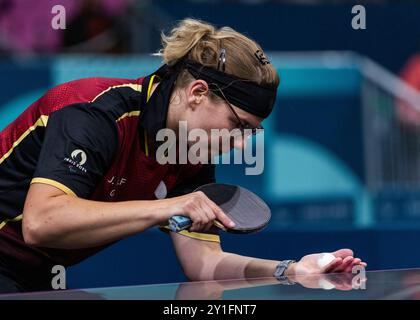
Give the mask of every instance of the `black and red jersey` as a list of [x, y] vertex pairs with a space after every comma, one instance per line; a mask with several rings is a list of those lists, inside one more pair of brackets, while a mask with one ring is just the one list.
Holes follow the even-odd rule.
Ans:
[[[95, 253], [104, 247], [71, 250], [31, 247], [24, 242], [21, 228], [22, 214], [26, 195], [31, 183], [45, 183], [58, 188], [70, 195], [98, 201], [151, 200], [190, 192], [200, 185], [214, 181], [214, 165], [170, 164], [160, 165], [152, 154], [153, 142], [147, 130], [154, 132], [165, 125], [169, 97], [162, 95], [159, 84], [152, 96], [149, 89], [158, 78], [153, 75], [138, 79], [90, 78], [73, 81], [54, 87], [30, 106], [13, 122], [0, 133], [0, 259], [12, 264], [19, 272], [26, 272], [30, 269], [50, 270], [51, 265], [58, 264], [66, 266], [74, 264]], [[221, 241], [213, 229], [207, 233], [191, 233], [183, 230], [183, 235], [209, 241]]]

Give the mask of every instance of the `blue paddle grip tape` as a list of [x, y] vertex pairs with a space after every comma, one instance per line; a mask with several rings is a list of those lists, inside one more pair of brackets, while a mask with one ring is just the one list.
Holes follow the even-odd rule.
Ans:
[[178, 216], [174, 216], [169, 219], [169, 229], [173, 232], [178, 232], [183, 230], [186, 229], [192, 225], [192, 220], [185, 216], [184, 216], [176, 215]]

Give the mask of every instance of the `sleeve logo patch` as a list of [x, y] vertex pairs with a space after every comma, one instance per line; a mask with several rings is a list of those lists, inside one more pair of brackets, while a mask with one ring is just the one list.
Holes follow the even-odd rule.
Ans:
[[77, 149], [71, 153], [71, 158], [64, 158], [64, 162], [65, 161], [71, 164], [69, 167], [71, 171], [74, 171], [74, 167], [85, 173], [87, 173], [87, 171], [85, 167], [83, 167], [87, 160], [87, 156], [85, 152], [83, 150]]
[[79, 163], [78, 164], [82, 166], [86, 163], [87, 159], [86, 153], [83, 151], [79, 149], [76, 149], [78, 150], [74, 150], [71, 154], [71, 158], [75, 161]]

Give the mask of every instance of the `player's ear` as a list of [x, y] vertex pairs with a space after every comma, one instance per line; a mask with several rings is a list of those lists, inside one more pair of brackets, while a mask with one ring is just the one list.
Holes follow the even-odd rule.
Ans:
[[207, 82], [203, 80], [198, 79], [191, 82], [187, 88], [187, 98], [189, 105], [193, 106], [197, 106], [208, 96], [209, 92], [209, 88]]

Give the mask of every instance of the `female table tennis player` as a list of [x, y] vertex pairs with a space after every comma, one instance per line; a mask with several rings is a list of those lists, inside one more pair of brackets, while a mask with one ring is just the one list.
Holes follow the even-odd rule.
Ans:
[[[152, 75], [133, 80], [104, 78], [92, 78], [77, 80], [54, 87], [32, 105], [0, 133], [0, 292], [11, 292], [50, 289], [52, 266], [57, 264], [68, 266], [77, 263], [116, 241], [158, 225], [164, 226], [170, 217], [181, 214], [193, 219], [192, 227], [179, 233], [170, 232], [176, 252], [186, 276], [192, 281], [218, 279], [277, 276], [314, 273], [349, 272], [353, 266], [366, 264], [354, 256], [351, 250], [345, 248], [332, 253], [336, 257], [323, 267], [317, 263], [321, 254], [308, 255], [296, 262], [267, 260], [222, 251], [218, 234], [212, 226], [216, 218], [227, 228], [232, 227], [230, 219], [201, 192], [192, 192], [197, 186], [215, 181], [214, 168], [211, 164], [159, 164], [155, 157], [158, 144], [156, 133], [164, 127], [177, 131], [180, 120], [187, 121], [188, 129], [201, 128], [209, 132], [211, 128], [244, 129], [258, 128], [263, 119], [268, 117], [274, 104], [279, 77], [257, 43], [230, 28], [217, 29], [212, 25], [192, 19], [182, 20], [168, 35], [162, 35], [163, 47], [160, 51], [164, 65]], [[235, 139], [233, 147], [244, 148], [245, 138]]]

